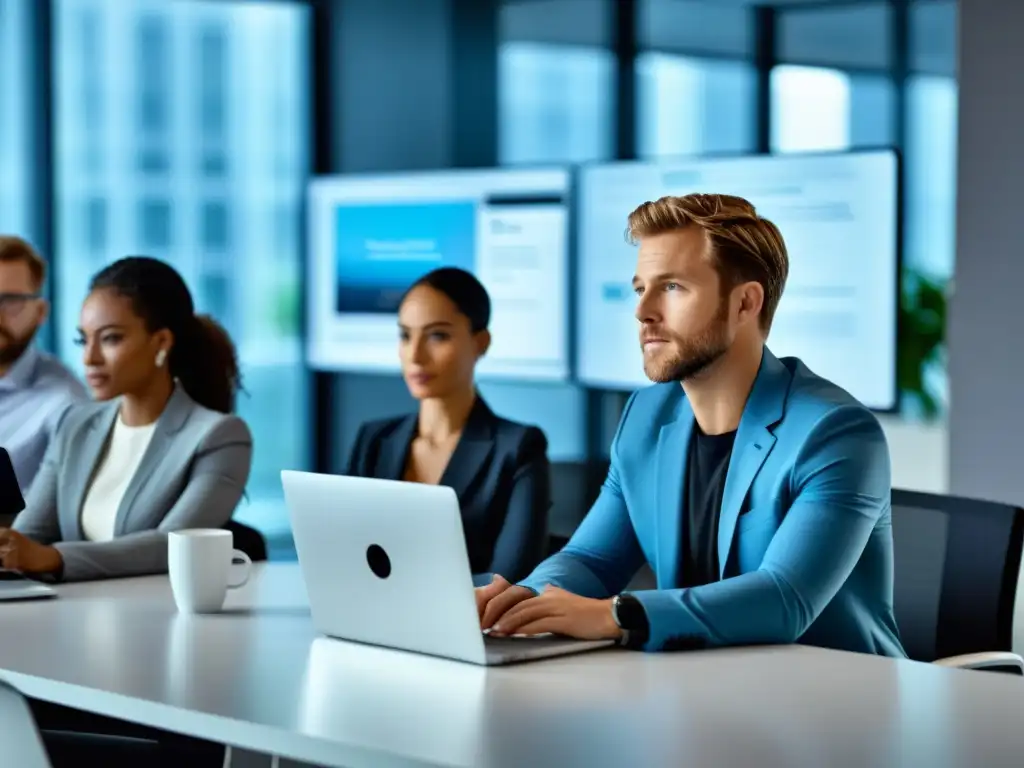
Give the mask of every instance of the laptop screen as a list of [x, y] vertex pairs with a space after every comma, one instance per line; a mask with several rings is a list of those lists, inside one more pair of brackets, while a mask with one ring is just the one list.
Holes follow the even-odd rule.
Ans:
[[25, 506], [23, 498], [10, 456], [6, 449], [0, 447], [0, 516], [14, 516], [21, 512]]

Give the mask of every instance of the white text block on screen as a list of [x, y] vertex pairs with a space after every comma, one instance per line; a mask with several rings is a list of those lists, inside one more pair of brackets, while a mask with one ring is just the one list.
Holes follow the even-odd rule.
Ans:
[[767, 344], [776, 356], [799, 356], [812, 371], [839, 384], [871, 409], [886, 410], [896, 405], [896, 339], [898, 274], [898, 159], [893, 151], [883, 150], [829, 155], [783, 155], [676, 162], [627, 162], [583, 167], [579, 184], [577, 318], [577, 373], [584, 384], [615, 389], [632, 389], [650, 384], [643, 372], [635, 308], [637, 299], [630, 285], [636, 262], [636, 247], [627, 243], [623, 235], [629, 213], [642, 202], [665, 196], [700, 192], [738, 195], [750, 200], [761, 214], [779, 225], [789, 252], [790, 274]]

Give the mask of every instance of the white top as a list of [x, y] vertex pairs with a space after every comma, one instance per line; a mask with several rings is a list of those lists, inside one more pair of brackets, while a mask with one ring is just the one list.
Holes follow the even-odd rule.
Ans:
[[497, 669], [319, 638], [311, 624], [304, 581], [295, 563], [256, 564], [249, 584], [228, 594], [224, 613], [200, 617], [177, 614], [167, 575], [58, 585], [59, 598], [0, 606], [0, 676], [27, 695], [83, 710], [314, 765], [353, 768], [532, 768], [662, 766], [750, 768], [1021, 768], [1024, 751], [1024, 685], [1018, 677], [793, 645], [654, 654], [611, 649]]
[[82, 507], [81, 524], [86, 539], [90, 541], [109, 541], [113, 539], [117, 512], [128, 486], [135, 474], [155, 430], [156, 422], [142, 426], [126, 426], [118, 415], [105, 450], [88, 490]]

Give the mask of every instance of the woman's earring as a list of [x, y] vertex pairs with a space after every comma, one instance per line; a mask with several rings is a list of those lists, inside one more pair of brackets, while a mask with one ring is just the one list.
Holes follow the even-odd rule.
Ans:
[[166, 361], [167, 355], [166, 350], [160, 349], [156, 356], [155, 363], [158, 368], [162, 368]]

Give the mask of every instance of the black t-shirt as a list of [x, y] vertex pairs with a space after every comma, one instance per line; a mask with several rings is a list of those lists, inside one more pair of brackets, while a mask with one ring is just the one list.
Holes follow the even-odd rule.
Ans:
[[688, 452], [686, 480], [684, 491], [685, 517], [682, 527], [682, 566], [680, 570], [680, 587], [693, 587], [719, 581], [718, 539], [718, 526], [727, 473], [736, 433], [735, 431], [719, 435], [705, 435], [695, 422]]

